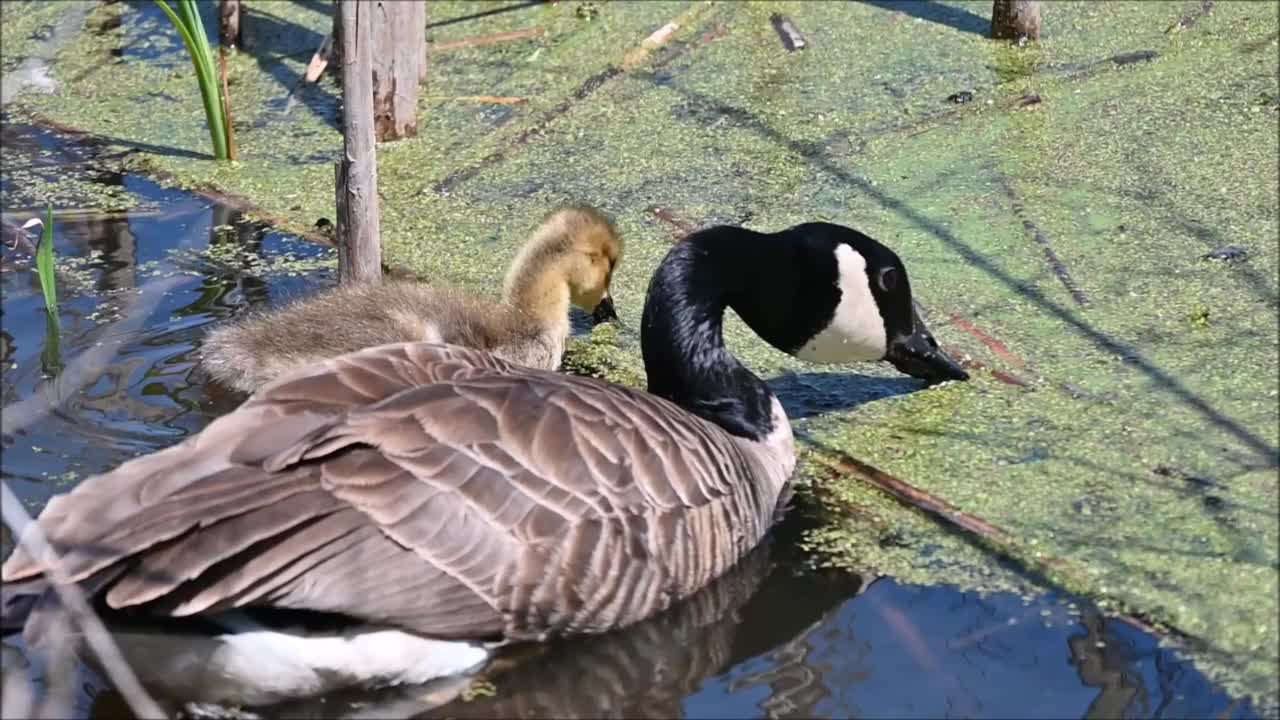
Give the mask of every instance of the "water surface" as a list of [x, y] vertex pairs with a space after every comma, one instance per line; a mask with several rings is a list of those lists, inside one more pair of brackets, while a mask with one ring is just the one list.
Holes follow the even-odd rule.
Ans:
[[[1052, 592], [1030, 599], [1010, 593], [975, 593], [809, 569], [793, 540], [806, 519], [795, 511], [770, 540], [726, 576], [671, 612], [623, 632], [513, 653], [466, 694], [440, 706], [440, 688], [404, 688], [375, 693], [347, 693], [263, 712], [270, 717], [777, 717], [1254, 717], [1254, 707], [1231, 697], [1145, 631], [1098, 614], [1087, 602]], [[129, 174], [92, 171], [92, 181], [144, 202], [137, 212], [63, 214], [56, 224], [55, 242], [60, 261], [60, 327], [54, 347], [30, 257], [22, 249], [5, 251], [0, 277], [3, 307], [1, 392], [5, 406], [48, 395], [60, 371], [106, 346], [106, 365], [95, 379], [20, 428], [5, 420], [0, 475], [35, 513], [50, 496], [134, 456], [166, 447], [199, 430], [242, 399], [207, 383], [195, 364], [201, 338], [210, 327], [254, 306], [271, 306], [332, 282], [331, 251], [246, 221], [234, 210]], [[7, 151], [24, 146], [47, 173], [72, 172], [68, 163], [93, 160], [92, 150], [33, 128], [10, 124], [4, 129]], [[118, 716], [120, 700], [90, 671], [82, 670], [86, 681], [77, 698], [79, 715]], [[7, 173], [0, 185], [6, 219], [18, 222], [33, 211], [32, 192]], [[19, 641], [5, 638], [6, 672], [22, 663]]]

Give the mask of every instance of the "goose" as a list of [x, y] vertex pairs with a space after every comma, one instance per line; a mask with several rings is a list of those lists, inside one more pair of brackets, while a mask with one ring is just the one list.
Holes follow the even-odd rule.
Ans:
[[608, 289], [624, 246], [612, 220], [594, 207], [582, 205], [559, 208], [548, 215], [518, 252], [505, 276], [501, 299], [495, 301], [451, 287], [402, 278], [376, 283], [344, 284], [271, 311], [259, 311], [212, 330], [202, 344], [201, 367], [215, 382], [247, 394], [290, 370], [356, 350], [395, 342], [424, 341], [479, 348], [514, 363], [553, 370], [559, 366], [570, 331], [570, 304], [591, 312], [597, 322], [618, 318]]
[[[142, 681], [161, 697], [252, 707], [349, 688], [418, 684], [476, 673], [505, 645], [603, 633], [651, 618], [721, 576], [762, 540], [787, 501], [796, 458], [791, 425], [771, 389], [728, 351], [721, 334], [725, 309], [731, 307], [760, 338], [786, 353], [824, 363], [881, 360], [930, 383], [969, 377], [938, 345], [914, 308], [906, 268], [893, 251], [859, 231], [833, 223], [805, 223], [772, 234], [723, 225], [694, 232], [668, 251], [651, 280], [642, 312], [641, 343], [649, 391], [516, 364], [475, 348], [420, 342], [381, 345], [314, 363], [264, 385], [240, 407], [172, 447], [135, 458], [52, 499], [35, 522], [59, 553], [68, 576], [111, 617], [136, 624], [188, 622], [180, 642], [141, 632], [117, 636], [135, 668], [156, 670]], [[20, 545], [0, 569], [9, 594], [4, 613], [24, 621], [27, 641], [37, 647], [53, 613], [42, 563]]]

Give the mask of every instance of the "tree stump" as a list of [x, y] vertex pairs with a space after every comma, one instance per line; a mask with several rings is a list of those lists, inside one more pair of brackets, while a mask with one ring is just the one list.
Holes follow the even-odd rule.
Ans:
[[372, 59], [373, 20], [380, 10], [367, 0], [342, 0], [338, 9], [341, 19], [344, 153], [336, 168], [337, 223], [335, 235], [339, 252], [338, 263], [339, 283], [375, 282], [381, 279], [380, 221], [378, 203]]
[[992, 37], [998, 39], [1006, 39], [1020, 41], [1024, 39], [1031, 40], [1039, 40], [1042, 24], [1039, 0], [994, 0], [992, 19]]
[[241, 39], [241, 0], [219, 0], [218, 8], [219, 12], [220, 43], [224, 48], [233, 49], [239, 46]]
[[372, 5], [374, 19], [373, 30], [373, 81], [375, 130], [377, 139], [381, 142], [417, 136], [418, 89], [425, 56], [425, 0], [375, 0]]

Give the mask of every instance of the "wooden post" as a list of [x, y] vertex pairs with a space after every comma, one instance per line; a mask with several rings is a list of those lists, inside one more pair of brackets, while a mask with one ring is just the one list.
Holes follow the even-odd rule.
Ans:
[[992, 19], [992, 37], [997, 39], [1022, 40], [1039, 40], [1042, 25], [1039, 0], [994, 0]]
[[342, 38], [341, 12], [342, 0], [334, 0], [334, 9], [331, 33], [332, 37], [332, 43], [330, 48], [329, 61], [330, 67], [334, 68], [331, 72], [332, 77], [341, 84], [343, 74], [337, 69], [342, 67], [342, 51], [343, 47]]
[[378, 9], [366, 0], [342, 0], [339, 10], [341, 16], [344, 153], [336, 168], [336, 189], [337, 211], [336, 239], [339, 251], [339, 283], [375, 282], [381, 279], [381, 259], [372, 78], [372, 20]]
[[425, 0], [375, 0], [373, 4], [374, 24], [373, 80], [375, 129], [378, 141], [387, 141], [416, 136], [418, 95], [421, 68], [425, 59]]
[[420, 85], [426, 82], [428, 69], [429, 55], [427, 51], [426, 31], [428, 4], [425, 0], [420, 4], [420, 15], [417, 20], [418, 26], [422, 28], [419, 70], [418, 81]]
[[233, 49], [240, 45], [241, 31], [240, 23], [241, 19], [241, 0], [219, 0], [220, 43], [224, 48]]

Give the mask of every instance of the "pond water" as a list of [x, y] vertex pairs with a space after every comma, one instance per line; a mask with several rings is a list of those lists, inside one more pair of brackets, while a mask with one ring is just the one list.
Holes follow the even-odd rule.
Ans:
[[[1030, 600], [1011, 593], [985, 594], [808, 570], [792, 541], [805, 518], [794, 512], [771, 538], [728, 575], [673, 611], [625, 632], [541, 648], [506, 660], [507, 669], [490, 673], [490, 687], [432, 709], [422, 688], [336, 696], [263, 712], [268, 717], [814, 717], [1255, 717], [1253, 705], [1230, 696], [1143, 630], [1100, 615], [1082, 600], [1051, 593]], [[59, 258], [60, 328], [55, 337], [45, 318], [42, 297], [28, 252], [6, 249], [0, 271], [2, 310], [3, 477], [34, 515], [49, 497], [128, 458], [172, 445], [242, 400], [207, 383], [193, 364], [206, 329], [253, 306], [271, 306], [332, 281], [332, 250], [245, 221], [237, 211], [134, 175], [93, 171], [93, 182], [146, 200], [141, 211], [110, 214], [62, 213], [56, 221], [55, 245]], [[93, 149], [36, 128], [9, 124], [3, 129], [7, 152], [24, 146], [41, 173], [81, 172]], [[77, 707], [81, 716], [117, 717], [121, 701], [86, 669]], [[33, 211], [7, 157], [1, 191], [6, 222], [20, 224]], [[20, 662], [20, 643], [5, 637], [6, 671]], [[77, 366], [90, 360], [106, 370], [79, 377]], [[51, 376], [89, 379], [82, 389], [67, 387]]]

